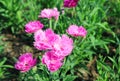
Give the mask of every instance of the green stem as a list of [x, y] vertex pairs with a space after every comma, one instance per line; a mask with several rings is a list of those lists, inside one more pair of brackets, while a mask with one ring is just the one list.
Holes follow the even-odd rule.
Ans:
[[58, 20], [56, 20], [54, 24], [54, 28], [53, 28], [55, 31], [56, 27]]
[[50, 81], [53, 81], [52, 77], [52, 73], [51, 72], [49, 73]]
[[72, 11], [72, 17], [75, 17], [76, 19], [76, 8], [73, 8]]
[[84, 42], [85, 38], [81, 37], [78, 37], [78, 38], [73, 41], [75, 41], [75, 45], [79, 46], [80, 45]]
[[49, 25], [52, 30], [52, 19], [49, 20]]

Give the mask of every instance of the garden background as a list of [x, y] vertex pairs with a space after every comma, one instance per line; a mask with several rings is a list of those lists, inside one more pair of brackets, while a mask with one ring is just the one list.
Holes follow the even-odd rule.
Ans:
[[[120, 81], [120, 0], [80, 0], [75, 8], [64, 8], [64, 14], [62, 14], [63, 8], [63, 0], [46, 0], [48, 1], [42, 0], [0, 0], [0, 81], [55, 81]], [[38, 16], [43, 9], [46, 8], [54, 8], [54, 7], [58, 8], [58, 11], [60, 11], [60, 16], [55, 28], [54, 29], [55, 33], [59, 34], [63, 34], [66, 33], [66, 29], [72, 24], [77, 24], [75, 25], [81, 26], [81, 25], [85, 27], [87, 31], [87, 36], [81, 40], [81, 38], [72, 38], [75, 39], [75, 43], [73, 51], [69, 56], [67, 56], [62, 67], [61, 66], [60, 70], [54, 73], [47, 73], [47, 68], [43, 65], [42, 65], [40, 60], [43, 53], [43, 52], [36, 49], [33, 45], [33, 35], [31, 34], [27, 34], [25, 31], [25, 24], [29, 22], [29, 21], [40, 20], [43, 24], [44, 22], [44, 28], [49, 28], [48, 21], [47, 19], [42, 19], [38, 18]], [[21, 73], [21, 72], [14, 68], [14, 63], [15, 65], [16, 61], [21, 54], [26, 52], [30, 52], [34, 54], [32, 55], [37, 58], [40, 62], [30, 71], [25, 73]]]

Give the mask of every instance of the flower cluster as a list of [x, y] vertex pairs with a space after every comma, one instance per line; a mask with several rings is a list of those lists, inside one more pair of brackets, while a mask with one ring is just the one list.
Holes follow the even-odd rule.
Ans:
[[66, 35], [62, 35], [62, 37], [59, 35], [54, 33], [52, 29], [47, 29], [44, 31], [45, 30], [40, 30], [34, 33], [34, 40], [35, 38], [34, 46], [39, 50], [46, 50], [45, 54], [44, 54], [42, 59], [42, 63], [46, 65], [51, 72], [53, 72], [59, 69], [62, 64], [62, 61], [65, 57], [66, 56], [70, 54], [73, 48], [73, 40]]
[[[42, 30], [43, 26], [43, 24], [39, 22], [39, 23], [36, 21], [32, 21], [34, 22], [30, 22], [25, 25], [25, 31], [28, 33], [32, 33], [30, 32], [34, 33], [34, 44], [35, 48], [37, 48], [39, 50], [44, 50], [46, 51], [42, 58], [42, 63], [46, 65], [51, 72], [57, 71], [62, 65], [62, 63], [63, 59], [71, 53], [73, 48], [73, 40], [66, 35], [64, 34], [61, 36], [55, 33], [54, 32], [53, 30], [49, 28], [45, 30]], [[59, 15], [59, 13], [56, 8], [52, 9], [43, 9], [45, 10], [41, 11], [41, 15], [38, 17], [46, 18], [50, 19], [51, 17], [55, 17], [53, 18], [58, 19]]]
[[[39, 21], [35, 20], [37, 21], [32, 21], [28, 22], [25, 26], [25, 32], [30, 33], [34, 33], [34, 41], [33, 43], [35, 48], [39, 50], [44, 50], [45, 52], [45, 54], [43, 55], [41, 60], [43, 64], [45, 64], [50, 72], [54, 72], [56, 71], [62, 66], [64, 58], [69, 55], [70, 55], [72, 51], [74, 46], [73, 47], [73, 42], [72, 38], [69, 37], [65, 34], [60, 35], [55, 33], [51, 28], [49, 28], [45, 30], [42, 29], [44, 25]], [[21, 72], [25, 72], [29, 70], [30, 70], [31, 67], [35, 66], [36, 62], [36, 61], [37, 60], [32, 58], [32, 54], [30, 53], [26, 53], [20, 56], [18, 61], [15, 65], [15, 68], [21, 71]], [[81, 26], [79, 27], [76, 25], [70, 25], [66, 31], [69, 34], [76, 37], [80, 36], [85, 37], [87, 33], [86, 29], [85, 28]], [[40, 14], [39, 17], [40, 18], [46, 18], [51, 19], [52, 17], [56, 20], [58, 20], [59, 16], [59, 10], [58, 12], [57, 8], [53, 8], [55, 9], [43, 9]], [[64, 0], [64, 6], [67, 7], [75, 7], [78, 1], [79, 0]]]
[[37, 60], [35, 58], [34, 60], [31, 53], [24, 53], [26, 54], [22, 54], [19, 58], [16, 64], [15, 63], [15, 68], [21, 71], [21, 72], [25, 72], [31, 70], [29, 69], [36, 65]]

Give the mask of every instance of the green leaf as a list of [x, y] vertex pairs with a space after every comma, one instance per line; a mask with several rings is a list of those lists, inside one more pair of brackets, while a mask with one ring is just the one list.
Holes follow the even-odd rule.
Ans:
[[65, 81], [74, 81], [74, 80], [77, 76], [68, 75], [62, 80]]
[[101, 68], [101, 66], [104, 70], [108, 71], [111, 71], [111, 67], [109, 66], [105, 63], [101, 61], [97, 61], [99, 67]]
[[3, 66], [4, 63], [6, 62], [7, 58], [3, 58], [2, 62], [1, 60], [0, 63], [0, 67]]
[[112, 61], [114, 66], [118, 69], [119, 69], [118, 65], [116, 61], [116, 59], [114, 59], [108, 56], [108, 58]]
[[4, 65], [0, 66], [0, 69], [2, 67], [7, 68], [15, 68], [13, 66], [9, 65]]

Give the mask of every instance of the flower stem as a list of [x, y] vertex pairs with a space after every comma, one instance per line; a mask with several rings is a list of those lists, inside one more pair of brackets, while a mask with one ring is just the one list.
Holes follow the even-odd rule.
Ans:
[[49, 25], [52, 30], [52, 19], [49, 20]]
[[58, 20], [56, 20], [54, 24], [54, 28], [53, 28], [55, 31], [56, 27]]

